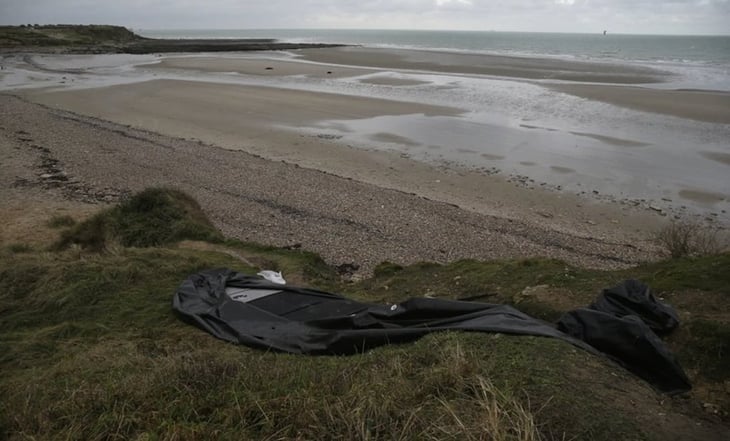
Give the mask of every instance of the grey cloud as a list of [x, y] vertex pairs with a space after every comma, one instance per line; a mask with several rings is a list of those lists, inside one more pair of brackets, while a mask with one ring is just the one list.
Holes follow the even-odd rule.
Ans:
[[597, 27], [610, 29], [615, 32], [638, 33], [730, 33], [730, 0], [371, 0], [275, 0], [261, 1], [239, 0], [77, 0], [0, 0], [0, 22], [7, 24], [34, 23], [112, 23], [138, 28], [222, 28], [319, 27], [483, 29], [535, 31], [595, 32]]

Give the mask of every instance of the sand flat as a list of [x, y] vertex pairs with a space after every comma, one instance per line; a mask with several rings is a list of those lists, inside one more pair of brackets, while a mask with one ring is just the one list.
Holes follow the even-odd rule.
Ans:
[[219, 73], [226, 73], [231, 72], [248, 75], [273, 76], [290, 76], [303, 75], [311, 77], [324, 78], [324, 77], [339, 78], [352, 77], [371, 74], [373, 70], [339, 66], [333, 66], [295, 61], [291, 61], [275, 59], [245, 57], [246, 58], [218, 56], [212, 57], [196, 56], [194, 57], [169, 57], [162, 59], [159, 63], [144, 65], [142, 68], [161, 69], [191, 70], [200, 72]]
[[422, 114], [428, 116], [442, 115], [455, 116], [464, 112], [452, 107], [426, 105], [364, 97], [263, 87], [174, 80], [155, 80], [145, 82], [90, 89], [31, 93], [35, 101], [85, 114], [161, 131], [170, 135], [196, 137], [201, 132], [216, 132], [235, 135], [243, 135], [242, 131], [256, 130], [272, 124], [297, 125], [311, 125], [320, 121], [370, 118], [385, 115]]
[[[280, 125], [304, 125], [310, 128], [322, 120], [370, 117], [389, 114], [460, 115], [459, 109], [366, 98], [270, 88], [171, 80], [157, 80], [147, 82], [91, 89], [56, 92], [28, 92], [28, 98], [36, 102], [177, 138], [194, 139], [232, 150], [241, 150], [273, 160], [280, 160], [365, 183], [415, 194], [432, 200], [445, 201], [482, 214], [520, 219], [531, 218], [535, 207], [559, 213], [572, 212], [572, 217], [555, 217], [553, 227], [561, 231], [579, 231], [583, 234], [595, 234], [596, 224], [606, 219], [606, 226], [613, 229], [610, 219], [639, 216], [630, 225], [653, 225], [654, 219], [643, 214], [627, 213], [621, 206], [593, 205], [576, 196], [521, 188], [499, 176], [487, 176], [477, 172], [459, 173], [387, 153], [350, 148], [339, 141], [319, 136], [316, 130], [309, 135], [297, 131], [283, 130]], [[584, 219], [596, 219], [592, 224], [585, 224]], [[574, 212], [577, 205], [583, 206], [580, 213]]]
[[320, 63], [377, 68], [392, 70], [416, 70], [448, 73], [489, 75], [530, 79], [551, 79], [588, 82], [602, 82], [628, 84], [654, 83], [663, 81], [667, 74], [651, 68], [556, 59], [503, 56], [481, 54], [451, 53], [435, 51], [391, 49], [379, 49], [354, 47], [322, 49], [305, 49], [294, 52], [304, 59]]
[[400, 144], [406, 146], [416, 146], [420, 144], [408, 138], [394, 134], [385, 132], [380, 132], [370, 136], [370, 139], [380, 142]]
[[592, 100], [596, 100], [628, 108], [644, 111], [675, 116], [699, 121], [726, 124], [730, 124], [730, 93], [709, 91], [671, 90], [661, 90], [635, 87], [599, 85], [565, 84], [549, 86], [554, 90]]
[[371, 77], [360, 79], [359, 82], [361, 83], [377, 85], [394, 86], [412, 86], [428, 84], [430, 83], [426, 81], [404, 78], [381, 76]]
[[[598, 194], [616, 198], [618, 188], [630, 197], [646, 197], [643, 186], [635, 186], [628, 172], [647, 157], [658, 144], [654, 135], [630, 130], [620, 132], [623, 138], [607, 137], [615, 132], [585, 130], [570, 132], [546, 127], [539, 117], [528, 116], [516, 122], [523, 128], [541, 128], [544, 133], [513, 128], [502, 120], [474, 119], [473, 103], [460, 99], [422, 100], [430, 103], [449, 102], [453, 107], [383, 99], [397, 95], [402, 100], [419, 100], [421, 91], [395, 92], [372, 98], [368, 87], [358, 88], [356, 81], [337, 81], [324, 83], [349, 86], [316, 88], [312, 91], [279, 88], [290, 84], [285, 80], [268, 81], [259, 79], [249, 82], [226, 79], [216, 83], [220, 76], [191, 74], [181, 81], [179, 71], [169, 78], [149, 81], [150, 74], [140, 75], [137, 83], [87, 89], [70, 88], [56, 91], [24, 91], [33, 101], [179, 138], [194, 139], [229, 149], [242, 150], [267, 158], [286, 161], [389, 188], [396, 188], [435, 199], [457, 203], [472, 210], [493, 214], [521, 198], [520, 208], [511, 207], [506, 210], [524, 217], [524, 205], [547, 203], [543, 193], [532, 202], [532, 194], [526, 193], [517, 198], [507, 196], [512, 190], [494, 182], [460, 181], [447, 186], [445, 177], [423, 178], [411, 161], [399, 168], [393, 166], [398, 158], [377, 156], [366, 150], [392, 147], [372, 144], [397, 144], [414, 159], [445, 166], [452, 173], [463, 173], [452, 169], [473, 164], [492, 167], [492, 160], [504, 160], [499, 164], [502, 171], [525, 161], [542, 165], [534, 171], [515, 170], [535, 180], [506, 185], [557, 185], [574, 194]], [[670, 181], [664, 196], [676, 196], [674, 189], [691, 188], [722, 194], [721, 177], [713, 178], [721, 164], [714, 165], [695, 154], [690, 157], [707, 166], [700, 180]], [[612, 170], [628, 178], [603, 187], [602, 174], [591, 174], [599, 167]], [[665, 160], [649, 178], [667, 183], [665, 169], [675, 165]], [[530, 154], [530, 148], [547, 145], [555, 147], [550, 156]], [[584, 105], [587, 101], [552, 92], [544, 95]], [[642, 149], [619, 149], [610, 147], [638, 146], [643, 140], [651, 140], [653, 145]], [[724, 151], [723, 144], [709, 144], [702, 147], [706, 151]], [[508, 82], [506, 96], [513, 96], [509, 87], [522, 88], [519, 82]], [[483, 196], [486, 185], [497, 190], [486, 200]], [[292, 82], [293, 87], [300, 86], [299, 82], [321, 84], [315, 80], [300, 79]], [[570, 154], [575, 147], [584, 152], [578, 161]], [[711, 208], [717, 212], [726, 209], [726, 201]], [[528, 84], [529, 95], [543, 87]], [[551, 169], [549, 165], [570, 168], [576, 173], [561, 169]], [[704, 211], [706, 204], [689, 204]], [[681, 158], [683, 150], [668, 152]], [[623, 161], [623, 155], [636, 155], [629, 161]], [[692, 121], [684, 121], [684, 125], [698, 126]], [[134, 79], [137, 72], [132, 71], [127, 79]], [[567, 196], [564, 192], [554, 196], [559, 199]], [[608, 106], [592, 104], [603, 111]], [[632, 113], [616, 109], [617, 114]], [[461, 104], [470, 111], [458, 109]]]
[[579, 136], [591, 138], [611, 145], [625, 147], [642, 147], [647, 146], [652, 144], [643, 142], [620, 138], [609, 136], [595, 134], [591, 133], [571, 131], [570, 133], [574, 135]]
[[679, 196], [685, 199], [696, 202], [704, 204], [710, 204], [710, 205], [727, 200], [727, 196], [717, 193], [709, 192], [705, 191], [697, 190], [684, 189], [679, 192]]
[[730, 153], [710, 151], [704, 151], [699, 153], [706, 158], [717, 162], [726, 165], [730, 166]]
[[[284, 146], [307, 161], [282, 162], [269, 150], [269, 158], [159, 134], [28, 102], [8, 95], [0, 94], [0, 114], [4, 115], [0, 151], [9, 161], [0, 162], [0, 198], [21, 207], [38, 188], [39, 154], [54, 157], [70, 179], [60, 186], [43, 190], [45, 196], [59, 200], [114, 191], [114, 198], [152, 186], [173, 186], [194, 195], [220, 230], [229, 237], [279, 246], [299, 244], [305, 249], [318, 252], [331, 264], [356, 263], [365, 273], [384, 260], [406, 265], [423, 260], [445, 262], [463, 258], [510, 258], [539, 255], [563, 259], [575, 265], [612, 268], [635, 264], [654, 256], [651, 246], [639, 248], [635, 228], [640, 225], [652, 226], [657, 219], [653, 213], [631, 213], [614, 205], [588, 204], [574, 197], [519, 188], [497, 177], [471, 173], [455, 173], [387, 153], [344, 148], [336, 143], [279, 130], [260, 140], [269, 147]], [[631, 228], [620, 229], [609, 220], [618, 219]], [[19, 176], [29, 185], [12, 186]], [[30, 143], [44, 147], [43, 151], [27, 147]], [[537, 213], [553, 213], [549, 219]], [[585, 218], [596, 220], [587, 225]]]

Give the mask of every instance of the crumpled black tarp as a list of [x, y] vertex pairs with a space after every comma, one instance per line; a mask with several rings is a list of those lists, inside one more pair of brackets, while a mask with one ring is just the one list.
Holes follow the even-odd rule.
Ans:
[[603, 293], [589, 308], [572, 311], [560, 319], [558, 330], [554, 325], [531, 317], [507, 305], [425, 298], [414, 298], [396, 305], [381, 305], [358, 302], [331, 293], [276, 284], [257, 276], [251, 276], [225, 269], [203, 271], [190, 277], [180, 286], [173, 298], [173, 309], [183, 318], [221, 339], [234, 343], [265, 349], [300, 354], [354, 354], [383, 344], [409, 342], [435, 331], [456, 330], [540, 336], [558, 338], [595, 354], [602, 352], [662, 391], [672, 393], [687, 391], [691, 386], [678, 363], [663, 343], [643, 321], [644, 317], [655, 329], [667, 331], [678, 324], [675, 312], [668, 306], [656, 301], [645, 286], [631, 280]]
[[671, 306], [659, 301], [652, 295], [649, 287], [635, 280], [628, 280], [610, 289], [603, 290], [598, 299], [586, 308], [582, 308], [567, 312], [557, 321], [558, 329], [571, 336], [585, 342], [614, 359], [636, 375], [647, 380], [660, 390], [669, 393], [679, 393], [691, 389], [690, 381], [669, 349], [655, 333], [668, 334], [680, 324], [677, 315]]

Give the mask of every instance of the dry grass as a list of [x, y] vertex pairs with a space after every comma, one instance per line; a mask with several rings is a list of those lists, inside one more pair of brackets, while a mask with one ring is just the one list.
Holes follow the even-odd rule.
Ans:
[[[464, 394], [464, 398], [458, 408], [452, 403], [440, 399], [446, 413], [452, 417], [454, 424], [439, 427], [443, 434], [456, 439], [471, 440], [506, 441], [537, 441], [542, 439], [533, 414], [518, 400], [499, 389], [490, 381], [481, 376], [476, 376], [476, 382], [468, 392]], [[481, 418], [477, 418], [477, 423], [463, 421], [459, 414], [470, 404], [476, 408]], [[436, 440], [444, 439], [440, 436], [430, 438]]]
[[[343, 283], [332, 269], [312, 253], [230, 242], [205, 248], [130, 247], [117, 240], [92, 253], [75, 244], [63, 251], [39, 251], [21, 246], [0, 249], [0, 439], [18, 440], [99, 439], [177, 440], [306, 439], [329, 440], [539, 440], [543, 439], [648, 440], [688, 434], [703, 440], [723, 438], [697, 435], [698, 421], [676, 411], [643, 382], [612, 363], [556, 339], [469, 333], [438, 333], [409, 344], [386, 346], [349, 357], [309, 357], [270, 353], [227, 344], [181, 322], [171, 311], [170, 296], [185, 277], [208, 267], [228, 267], [251, 273], [262, 262], [293, 275], [305, 285], [349, 294], [353, 298], [396, 302], [429, 289], [444, 297], [459, 298], [486, 292], [501, 293], [489, 299], [511, 298], [529, 286], [545, 284], [592, 294], [612, 280], [638, 276], [661, 290], [697, 289], [718, 299], [717, 309], [726, 307], [730, 254], [660, 262], [623, 272], [599, 272], [567, 267], [563, 262], [541, 259], [493, 262], [462, 261], [448, 265], [420, 264], [405, 268], [384, 264], [374, 278], [357, 283]], [[679, 343], [688, 349], [679, 353], [681, 361], [717, 386], [727, 381], [727, 324], [712, 320], [685, 322], [688, 331]], [[112, 214], [116, 232], [144, 228], [170, 211], [166, 193], [149, 195]], [[106, 231], [87, 221], [74, 228], [88, 228], [102, 237]], [[196, 210], [173, 210], [187, 212], [181, 226], [194, 224]], [[555, 305], [533, 304], [533, 309], [559, 313]], [[676, 424], [668, 429], [656, 415], [665, 415]], [[686, 302], [694, 318], [698, 302]]]
[[717, 254], [726, 249], [728, 245], [722, 235], [721, 229], [694, 222], [682, 221], [678, 222], [672, 222], [660, 230], [654, 237], [654, 241], [668, 252], [672, 258], [678, 258], [686, 256], [700, 256]]

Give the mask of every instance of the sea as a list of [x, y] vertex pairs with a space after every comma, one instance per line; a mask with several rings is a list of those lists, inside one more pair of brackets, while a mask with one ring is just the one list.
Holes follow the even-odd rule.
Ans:
[[592, 34], [471, 31], [371, 30], [270, 29], [260, 30], [170, 29], [166, 30], [134, 29], [141, 35], [153, 38], [271, 38], [285, 42], [345, 44], [379, 48], [392, 48], [533, 57], [542, 57], [647, 65], [675, 73], [682, 80], [662, 87], [730, 91], [730, 35], [708, 36], [662, 35], [632, 35], [597, 32]]

